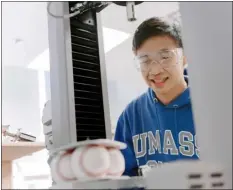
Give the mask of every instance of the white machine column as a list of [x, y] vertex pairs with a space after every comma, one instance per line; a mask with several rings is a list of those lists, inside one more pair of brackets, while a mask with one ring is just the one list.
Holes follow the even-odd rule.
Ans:
[[[185, 53], [188, 59], [192, 101], [193, 105], [194, 115], [198, 141], [200, 149], [200, 159], [204, 161], [218, 163], [226, 167], [229, 172], [228, 176], [232, 176], [232, 2], [182, 2], [180, 5], [180, 10], [182, 19], [183, 37]], [[232, 177], [230, 180], [232, 187]]]

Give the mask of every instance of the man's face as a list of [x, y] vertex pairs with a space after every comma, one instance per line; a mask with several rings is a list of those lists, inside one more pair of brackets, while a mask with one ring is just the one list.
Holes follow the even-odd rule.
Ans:
[[181, 83], [184, 79], [183, 73], [185, 62], [182, 52], [182, 50], [177, 48], [177, 44], [171, 37], [167, 36], [160, 36], [156, 37], [152, 37], [146, 40], [142, 45], [136, 52], [136, 54], [140, 63], [140, 68], [142, 75], [144, 79], [148, 85], [150, 87], [157, 93], [163, 94], [167, 93], [172, 89]]

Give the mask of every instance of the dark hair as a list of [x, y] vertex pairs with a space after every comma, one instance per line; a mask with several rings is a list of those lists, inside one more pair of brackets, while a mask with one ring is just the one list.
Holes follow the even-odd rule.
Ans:
[[172, 37], [176, 42], [179, 47], [179, 48], [183, 48], [183, 45], [181, 37], [181, 29], [179, 25], [174, 23], [175, 24], [170, 24], [164, 20], [160, 18], [156, 17], [152, 17], [152, 18], [146, 20], [138, 26], [138, 27], [134, 34], [133, 41], [133, 51], [134, 51], [138, 50], [143, 43], [148, 39], [151, 37], [158, 36], [167, 36], [165, 35]]

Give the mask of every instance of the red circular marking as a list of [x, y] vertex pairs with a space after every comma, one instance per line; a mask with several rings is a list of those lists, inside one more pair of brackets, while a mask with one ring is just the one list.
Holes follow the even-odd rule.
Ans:
[[80, 165], [86, 174], [88, 174], [88, 176], [93, 177], [98, 177], [103, 175], [107, 173], [108, 171], [108, 169], [104, 170], [106, 171], [100, 172], [96, 172], [98, 173], [94, 172], [88, 171], [87, 167], [86, 169], [83, 163], [83, 159], [84, 153], [89, 149], [87, 148], [94, 147], [105, 147], [101, 145], [90, 145], [86, 147], [85, 148], [81, 153], [80, 158], [79, 162], [80, 160]]
[[[118, 171], [120, 172], [117, 172], [113, 173], [115, 172], [110, 172], [110, 168], [108, 171], [108, 174], [116, 176], [120, 175], [121, 176], [123, 174], [124, 170]], [[116, 149], [118, 148], [110, 147], [107, 149], [110, 150]]]
[[69, 181], [76, 180], [75, 176], [74, 178], [68, 178], [62, 174], [62, 172], [60, 170], [60, 165], [59, 164], [62, 157], [68, 154], [72, 154], [71, 153], [67, 151], [68, 152], [66, 152], [60, 156], [58, 160], [57, 161], [56, 168], [58, 169], [56, 170], [58, 175], [66, 181]]

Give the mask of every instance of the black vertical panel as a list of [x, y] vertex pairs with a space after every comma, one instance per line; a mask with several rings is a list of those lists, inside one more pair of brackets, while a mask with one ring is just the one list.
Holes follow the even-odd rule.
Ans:
[[[76, 117], [77, 137], [77, 141], [91, 139], [106, 138], [105, 123], [104, 116], [103, 99], [101, 77], [100, 63], [98, 42], [97, 29], [96, 24], [92, 25], [86, 24], [80, 20], [79, 15], [70, 19], [71, 38], [72, 50], [73, 69], [74, 89], [75, 105]], [[91, 15], [94, 20], [94, 23], [96, 23], [96, 15], [94, 10]], [[73, 6], [76, 2], [69, 2], [69, 7]]]

